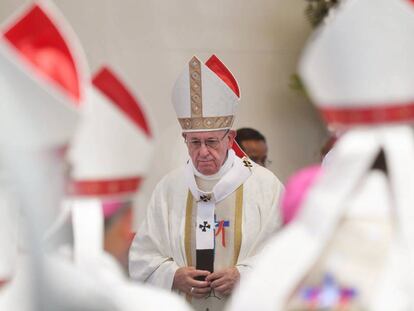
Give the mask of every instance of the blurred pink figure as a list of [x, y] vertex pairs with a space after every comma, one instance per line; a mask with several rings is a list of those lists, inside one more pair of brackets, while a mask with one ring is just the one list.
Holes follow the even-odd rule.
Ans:
[[282, 199], [281, 209], [283, 226], [287, 225], [290, 222], [294, 219], [298, 212], [301, 205], [307, 194], [309, 189], [315, 182], [322, 171], [321, 165], [314, 165], [300, 170], [296, 173], [290, 177], [286, 185], [285, 192]]

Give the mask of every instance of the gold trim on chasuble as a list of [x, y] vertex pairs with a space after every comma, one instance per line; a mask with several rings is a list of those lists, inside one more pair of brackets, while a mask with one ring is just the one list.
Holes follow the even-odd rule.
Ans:
[[185, 249], [187, 264], [187, 266], [191, 266], [193, 265], [192, 261], [191, 244], [191, 239], [192, 219], [193, 201], [193, 197], [191, 191], [188, 192], [186, 208], [185, 231]]
[[233, 264], [236, 265], [237, 263], [242, 241], [242, 222], [243, 200], [243, 185], [241, 185], [236, 191], [236, 200], [235, 215], [234, 236], [234, 257]]
[[[233, 264], [236, 265], [238, 258], [241, 246], [242, 238], [242, 223], [243, 201], [243, 184], [236, 191], [235, 213], [234, 236], [234, 255]], [[192, 195], [191, 191], [189, 191], [187, 197], [186, 207], [185, 232], [184, 243], [185, 241], [185, 252], [186, 256], [187, 266], [192, 266], [193, 264], [191, 249], [192, 216], [193, 206], [194, 199]], [[191, 296], [188, 294], [186, 294], [186, 300], [191, 303]]]
[[[193, 266], [192, 260], [191, 247], [191, 237], [192, 221], [193, 199], [193, 197], [191, 191], [188, 191], [186, 207], [185, 232], [184, 240], [185, 244], [185, 252], [186, 256], [187, 266]], [[192, 297], [187, 293], [186, 294], [186, 299], [188, 303], [192, 303], [191, 302]]]

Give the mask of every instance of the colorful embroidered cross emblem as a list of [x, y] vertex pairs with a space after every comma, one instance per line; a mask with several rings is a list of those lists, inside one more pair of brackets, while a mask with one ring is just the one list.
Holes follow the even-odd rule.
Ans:
[[204, 221], [203, 224], [200, 224], [199, 227], [203, 232], [206, 232], [208, 228], [209, 229], [211, 228], [210, 224], [206, 221]]
[[221, 239], [223, 248], [224, 247], [226, 247], [225, 236], [225, 229], [226, 227], [230, 227], [230, 221], [220, 220], [222, 221], [217, 221], [216, 219], [216, 215], [214, 216], [215, 222], [215, 227], [217, 228], [215, 232], [215, 236], [218, 236], [220, 233], [221, 235]]
[[252, 166], [251, 162], [246, 159], [244, 159], [243, 162], [244, 166], [249, 168], [253, 167]]
[[301, 292], [301, 296], [307, 306], [314, 308], [311, 310], [317, 310], [321, 309], [326, 310], [344, 310], [348, 308], [354, 301], [357, 297], [357, 289], [350, 287], [341, 287], [335, 279], [333, 275], [328, 273], [324, 276], [322, 284], [320, 286], [310, 287], [305, 287]]
[[200, 196], [200, 200], [204, 202], [207, 202], [211, 200], [211, 195], [209, 194], [205, 194], [207, 195], [202, 195]]

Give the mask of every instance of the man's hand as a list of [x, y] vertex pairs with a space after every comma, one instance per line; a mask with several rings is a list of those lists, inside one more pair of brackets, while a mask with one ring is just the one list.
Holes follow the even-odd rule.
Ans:
[[206, 277], [206, 281], [210, 283], [210, 287], [214, 289], [216, 293], [223, 295], [230, 295], [233, 289], [238, 282], [240, 278], [240, 273], [236, 267], [232, 267], [215, 272], [212, 273]]
[[201, 298], [205, 297], [209, 293], [211, 289], [209, 285], [209, 282], [205, 281], [199, 281], [194, 278], [201, 276], [206, 276], [210, 275], [210, 271], [197, 270], [193, 267], [180, 267], [176, 272], [174, 276], [173, 285], [173, 289], [177, 289], [190, 295], [196, 298]]

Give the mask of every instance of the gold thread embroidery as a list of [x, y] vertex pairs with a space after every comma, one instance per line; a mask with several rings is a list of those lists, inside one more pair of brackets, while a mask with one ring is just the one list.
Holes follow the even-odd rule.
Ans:
[[234, 116], [223, 116], [221, 117], [211, 117], [181, 118], [177, 118], [183, 130], [188, 130], [209, 129], [217, 129], [230, 128], [232, 127]]
[[236, 265], [238, 260], [239, 254], [241, 248], [242, 236], [242, 221], [243, 199], [243, 185], [241, 185], [236, 191], [236, 201], [235, 212], [234, 233], [234, 257], [233, 261], [234, 265]]
[[202, 117], [202, 93], [201, 70], [201, 65], [199, 60], [194, 56], [189, 63], [190, 90], [191, 112], [191, 117]]
[[192, 266], [191, 245], [191, 233], [192, 225], [191, 227], [192, 218], [193, 198], [193, 197], [190, 191], [188, 193], [186, 206], [185, 233], [185, 250], [187, 261], [187, 266]]
[[[185, 243], [185, 251], [187, 262], [187, 266], [192, 266], [191, 244], [191, 239], [192, 219], [193, 201], [193, 197], [190, 191], [189, 190], [187, 197], [185, 221], [185, 235], [184, 239]], [[187, 302], [191, 303], [191, 296], [188, 294], [186, 294], [186, 298]]]

